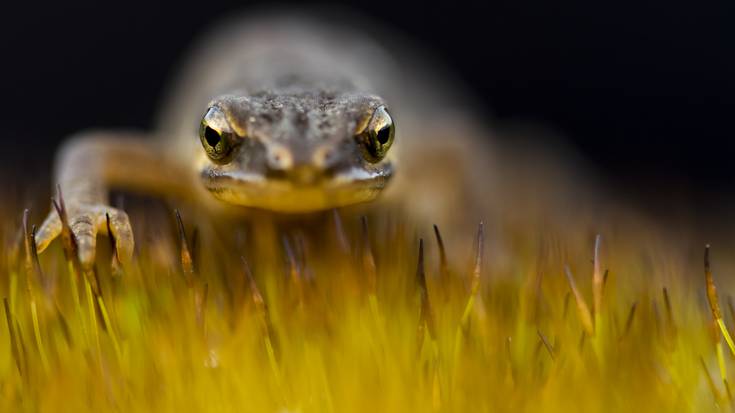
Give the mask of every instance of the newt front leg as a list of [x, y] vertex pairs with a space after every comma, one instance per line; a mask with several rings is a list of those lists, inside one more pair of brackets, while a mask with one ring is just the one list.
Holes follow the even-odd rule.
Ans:
[[[152, 138], [133, 133], [87, 132], [71, 139], [64, 144], [57, 157], [55, 178], [64, 197], [70, 226], [77, 243], [80, 262], [86, 270], [94, 264], [97, 232], [107, 233], [107, 215], [110, 219], [110, 229], [116, 242], [116, 253], [122, 262], [128, 262], [133, 254], [134, 240], [128, 215], [123, 211], [109, 206], [109, 189], [115, 187], [160, 191], [166, 188], [171, 189], [175, 187], [175, 175], [162, 166], [165, 161]], [[42, 252], [60, 234], [62, 226], [58, 214], [52, 210], [36, 235], [37, 251]]]

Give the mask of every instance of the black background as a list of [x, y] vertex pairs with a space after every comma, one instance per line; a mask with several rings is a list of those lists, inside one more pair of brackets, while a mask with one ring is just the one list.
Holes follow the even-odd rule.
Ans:
[[[732, 3], [640, 1], [631, 4], [594, 2], [522, 1], [492, 1], [476, 5], [453, 2], [407, 4], [353, 1], [352, 7], [401, 30], [443, 59], [488, 107], [500, 122], [539, 122], [563, 136], [597, 169], [610, 185], [628, 194], [653, 194], [663, 198], [703, 192], [725, 194], [732, 190], [733, 114], [735, 95], [735, 16]], [[3, 4], [0, 26], [2, 100], [0, 111], [3, 169], [26, 172], [31, 178], [48, 169], [55, 147], [63, 137], [83, 127], [149, 127], [162, 88], [188, 44], [203, 27], [230, 11], [257, 7], [248, 2], [161, 3], [128, 1], [113, 3], [56, 2], [47, 4], [17, 1]]]

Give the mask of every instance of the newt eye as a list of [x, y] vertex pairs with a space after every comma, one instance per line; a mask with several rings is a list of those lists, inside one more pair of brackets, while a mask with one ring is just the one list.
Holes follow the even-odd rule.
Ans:
[[388, 113], [384, 106], [379, 106], [373, 113], [365, 128], [356, 136], [363, 146], [365, 156], [368, 161], [374, 163], [378, 162], [384, 158], [392, 144], [395, 136], [395, 125], [391, 117]]
[[200, 125], [199, 135], [203, 147], [208, 156], [213, 160], [222, 162], [230, 155], [233, 145], [233, 133], [228, 131], [223, 128], [219, 121], [223, 116], [218, 109], [211, 108], [205, 116]]

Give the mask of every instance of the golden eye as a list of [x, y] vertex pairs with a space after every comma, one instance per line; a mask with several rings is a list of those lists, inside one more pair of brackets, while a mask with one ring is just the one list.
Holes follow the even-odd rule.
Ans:
[[357, 135], [364, 149], [366, 159], [370, 162], [374, 163], [378, 162], [384, 158], [392, 144], [395, 136], [395, 125], [391, 117], [388, 113], [384, 106], [379, 106], [373, 113], [367, 125], [363, 131]]
[[208, 117], [209, 119], [214, 109], [211, 109], [202, 121], [200, 125], [199, 135], [203, 147], [208, 156], [213, 160], [222, 162], [230, 155], [233, 145], [233, 134], [215, 127], [208, 122]]

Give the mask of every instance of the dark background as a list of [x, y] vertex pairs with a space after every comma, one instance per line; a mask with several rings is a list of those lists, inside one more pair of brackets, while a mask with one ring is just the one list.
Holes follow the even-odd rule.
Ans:
[[[605, 4], [601, 2], [516, 1], [472, 5], [455, 2], [415, 5], [370, 1], [353, 1], [353, 7], [405, 32], [447, 63], [492, 111], [500, 122], [539, 122], [569, 140], [574, 148], [596, 168], [609, 186], [642, 200], [648, 196], [701, 198], [701, 194], [728, 194], [733, 188], [733, 112], [735, 97], [735, 15], [732, 2], [715, 3], [666, 1]], [[0, 26], [2, 100], [0, 111], [3, 170], [25, 171], [33, 179], [47, 174], [55, 147], [64, 136], [84, 127], [149, 127], [162, 87], [191, 40], [209, 23], [228, 12], [256, 7], [247, 2], [162, 3], [127, 1], [113, 3], [56, 2], [47, 4], [17, 1], [3, 4]]]

